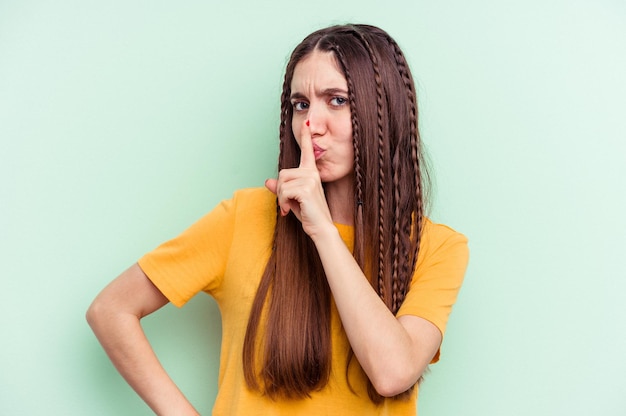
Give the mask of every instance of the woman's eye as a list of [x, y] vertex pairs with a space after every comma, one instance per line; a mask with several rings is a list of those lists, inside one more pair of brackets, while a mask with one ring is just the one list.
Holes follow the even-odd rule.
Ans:
[[333, 97], [330, 102], [332, 106], [341, 106], [347, 103], [347, 98], [341, 97]]
[[292, 105], [295, 111], [302, 111], [307, 109], [308, 108], [308, 104], [306, 102], [300, 101], [295, 101], [297, 102], [293, 102]]

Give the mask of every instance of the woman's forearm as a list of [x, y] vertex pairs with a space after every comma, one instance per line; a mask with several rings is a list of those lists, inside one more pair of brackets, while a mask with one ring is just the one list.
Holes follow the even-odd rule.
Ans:
[[421, 319], [416, 317], [408, 317], [406, 326], [401, 320], [405, 317], [396, 318], [386, 306], [374, 290], [335, 229], [321, 236], [316, 236], [315, 242], [344, 328], [357, 359], [379, 393], [384, 396], [392, 396], [407, 390], [419, 379], [435, 352], [440, 340], [432, 339], [428, 330], [423, 333], [410, 322], [410, 318]]
[[87, 320], [107, 354], [116, 368], [129, 384], [157, 415], [198, 415], [198, 413], [184, 396], [163, 368], [155, 354], [140, 324], [140, 319], [165, 305], [168, 301], [147, 277], [136, 263], [107, 286], [95, 299], [87, 312]]
[[109, 314], [103, 313], [102, 316], [89, 319], [90, 325], [115, 367], [128, 383], [157, 415], [194, 415], [198, 414], [162, 367], [148, 341], [142, 329], [138, 317], [128, 314]]

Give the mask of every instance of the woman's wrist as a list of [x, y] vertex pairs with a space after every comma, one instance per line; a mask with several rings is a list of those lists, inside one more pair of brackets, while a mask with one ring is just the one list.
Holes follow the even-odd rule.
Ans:
[[342, 241], [339, 232], [333, 223], [331, 222], [322, 226], [316, 227], [315, 231], [309, 234], [315, 245], [319, 248], [320, 245], [330, 244], [334, 241], [338, 240]]

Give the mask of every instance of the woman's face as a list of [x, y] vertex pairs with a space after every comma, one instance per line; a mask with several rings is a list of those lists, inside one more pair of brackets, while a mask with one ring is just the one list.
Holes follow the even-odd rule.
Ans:
[[346, 79], [338, 68], [333, 53], [314, 50], [311, 54], [304, 58], [296, 65], [291, 83], [291, 103], [293, 107], [292, 130], [298, 144], [300, 146], [300, 136], [303, 124], [308, 120], [314, 151], [317, 166], [322, 182], [340, 184], [351, 185], [353, 180], [354, 152], [352, 140], [352, 127], [350, 109], [348, 101], [348, 89]]

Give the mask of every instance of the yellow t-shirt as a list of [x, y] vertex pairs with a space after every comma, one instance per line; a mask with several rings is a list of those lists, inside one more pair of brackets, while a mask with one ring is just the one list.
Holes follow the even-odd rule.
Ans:
[[[176, 238], [163, 244], [139, 260], [140, 267], [165, 296], [175, 305], [180, 307], [196, 294], [203, 291], [214, 297], [220, 309], [222, 317], [222, 340], [217, 397], [213, 411], [214, 415], [344, 415], [416, 415], [417, 388], [409, 401], [386, 399], [382, 405], [374, 405], [367, 396], [366, 379], [356, 359], [352, 359], [347, 380], [346, 369], [349, 344], [334, 304], [331, 317], [332, 345], [331, 375], [327, 386], [307, 399], [277, 402], [248, 389], [243, 376], [242, 351], [249, 313], [262, 274], [270, 254], [276, 213], [275, 196], [262, 187], [237, 191], [233, 198], [223, 202]], [[448, 317], [461, 285], [468, 260], [467, 240], [464, 236], [445, 226], [426, 220], [416, 270], [405, 300], [397, 315], [415, 315], [429, 320], [444, 333]], [[353, 243], [353, 227], [336, 224], [341, 236], [351, 251]], [[433, 363], [440, 357], [438, 352]]]

